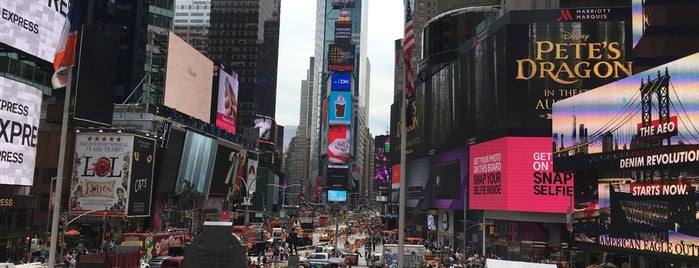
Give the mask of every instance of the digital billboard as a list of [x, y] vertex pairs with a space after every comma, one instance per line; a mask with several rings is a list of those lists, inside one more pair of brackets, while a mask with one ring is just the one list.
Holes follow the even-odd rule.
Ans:
[[328, 134], [328, 162], [331, 164], [347, 164], [349, 161], [351, 150], [351, 134], [349, 126], [345, 125], [333, 125], [329, 127]]
[[351, 74], [349, 73], [332, 73], [331, 76], [331, 84], [330, 89], [333, 91], [350, 91], [351, 89]]
[[337, 9], [344, 8], [354, 8], [355, 6], [355, 0], [332, 0], [331, 4], [333, 8]]
[[375, 137], [374, 150], [375, 150], [374, 157], [374, 174], [373, 178], [374, 182], [374, 189], [389, 188], [390, 184], [391, 172], [389, 159], [390, 145], [390, 136], [382, 135]]
[[2, 18], [0, 21], [0, 42], [20, 50], [49, 62], [53, 62], [56, 53], [56, 49], [60, 41], [64, 24], [67, 22], [68, 6], [68, 1], [23, 1], [3, 0], [1, 1], [3, 7]]
[[212, 179], [209, 191], [210, 194], [226, 195], [229, 189], [229, 185], [234, 185], [239, 173], [239, 167], [244, 169], [244, 165], [241, 165], [241, 160], [244, 164], [245, 159], [243, 154], [232, 148], [223, 144], [223, 142], [219, 140], [217, 147], [212, 174]]
[[259, 143], [274, 144], [274, 132], [276, 129], [276, 123], [273, 118], [263, 115], [257, 114], [254, 120], [254, 127], [259, 130]]
[[470, 147], [469, 162], [469, 205], [469, 209], [556, 213], [565, 213], [569, 206], [571, 198], [574, 193], [574, 177], [573, 173], [553, 172], [551, 141], [549, 137], [506, 137], [469, 146]]
[[[127, 204], [129, 204], [131, 171], [134, 152], [134, 136], [126, 134], [106, 133], [76, 133], [75, 156], [70, 183], [70, 189], [69, 210], [71, 214], [80, 214], [93, 210], [103, 210], [110, 215], [125, 215], [127, 211]], [[139, 176], [148, 176], [147, 168], [139, 169]], [[137, 148], [141, 151], [147, 151], [142, 148]], [[132, 187], [138, 186], [137, 182]], [[139, 210], [139, 214], [144, 212]]]
[[152, 197], [153, 182], [155, 155], [155, 140], [138, 136], [133, 136], [133, 153], [131, 157], [131, 163], [130, 182], [128, 198], [128, 205], [127, 212], [129, 216], [150, 216]]
[[0, 185], [4, 184], [29, 186], [33, 185], [37, 141], [41, 112], [42, 92], [36, 88], [0, 76], [0, 172]]
[[165, 82], [164, 105], [191, 116], [204, 122], [210, 122], [211, 104], [213, 74], [212, 70], [213, 62], [175, 34], [170, 31], [168, 40], [167, 67]]
[[349, 44], [330, 44], [328, 48], [328, 64], [327, 66], [328, 70], [333, 71], [352, 72], [355, 68], [355, 45]]
[[174, 191], [177, 180], [177, 173], [179, 169], [186, 132], [183, 130], [171, 127], [171, 123], [165, 122], [163, 129], [163, 135], [157, 153], [157, 168], [158, 172], [156, 172], [157, 180], [156, 192], [161, 193], [169, 193]]
[[327, 195], [329, 203], [330, 202], [346, 202], [347, 200], [347, 191], [345, 190], [328, 190]]
[[352, 23], [348, 17], [340, 17], [335, 23], [334, 40], [336, 44], [350, 44], [352, 41]]
[[468, 181], [468, 170], [469, 154], [468, 148], [463, 147], [456, 149], [440, 153], [432, 157], [430, 167], [428, 181], [426, 185], [425, 195], [430, 199], [430, 207], [437, 208], [463, 209], [464, 205], [464, 198], [466, 197]]
[[699, 186], [699, 167], [699, 133], [694, 122], [699, 120], [699, 53], [645, 71], [554, 104], [553, 109], [553, 123], [554, 161], [556, 170], [575, 171], [576, 181], [585, 180], [585, 187], [576, 188], [574, 217], [572, 234], [576, 242], [592, 244], [597, 247], [633, 250], [664, 256], [696, 258], [699, 254], [699, 224], [697, 220], [699, 200], [696, 193]]
[[352, 93], [348, 91], [331, 91], [329, 98], [329, 109], [328, 120], [331, 125], [340, 124], [344, 124], [346, 125], [350, 124], [352, 117]]
[[179, 194], [186, 191], [207, 194], [210, 186], [211, 176], [216, 149], [216, 140], [210, 137], [203, 135], [190, 130], [187, 130], [182, 152], [177, 178], [177, 182], [175, 186], [175, 193]]
[[236, 134], [238, 106], [239, 82], [237, 73], [233, 72], [229, 74], [221, 68], [218, 72], [218, 83], [217, 106], [215, 122], [216, 126], [231, 133]]
[[349, 170], [350, 170], [348, 166], [338, 165], [329, 165], [327, 171], [327, 180], [325, 180], [327, 187], [337, 188], [341, 188], [346, 189], [349, 184]]
[[90, 126], [98, 125], [109, 126], [112, 124], [114, 104], [113, 96], [117, 73], [117, 62], [119, 39], [98, 26], [87, 25], [82, 28], [79, 50], [76, 60], [79, 64], [75, 66], [76, 72], [76, 81], [73, 85], [75, 99], [73, 111], [73, 118], [79, 123]]

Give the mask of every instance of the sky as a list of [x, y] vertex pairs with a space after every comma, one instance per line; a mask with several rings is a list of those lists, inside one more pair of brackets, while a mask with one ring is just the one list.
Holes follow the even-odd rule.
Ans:
[[[309, 67], [309, 60], [314, 54], [316, 0], [282, 0], [281, 5], [281, 24], [278, 71], [276, 114], [276, 123], [285, 126], [297, 126], [299, 122], [301, 81], [306, 79], [306, 73]], [[390, 107], [393, 101], [394, 41], [403, 37], [403, 0], [366, 0], [368, 4], [368, 49], [367, 56], [371, 65], [370, 81], [369, 124], [370, 131], [373, 136], [386, 134], [389, 129], [390, 121]]]

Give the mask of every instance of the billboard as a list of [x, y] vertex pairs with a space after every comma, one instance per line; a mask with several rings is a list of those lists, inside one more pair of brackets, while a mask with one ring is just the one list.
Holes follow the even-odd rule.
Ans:
[[0, 184], [29, 186], [33, 185], [37, 141], [41, 111], [42, 97], [42, 92], [36, 88], [0, 76], [0, 172]]
[[347, 191], [345, 190], [328, 190], [327, 197], [329, 202], [346, 202], [347, 200]]
[[430, 207], [436, 208], [455, 209], [463, 209], [464, 205], [464, 201], [469, 202], [463, 199], [467, 196], [468, 174], [469, 151], [468, 148], [463, 147], [456, 149], [436, 154], [431, 159], [428, 181], [426, 185], [425, 193], [430, 199], [429, 201]]
[[274, 144], [274, 133], [276, 129], [276, 124], [274, 121], [274, 119], [268, 116], [257, 114], [254, 120], [254, 128], [257, 128], [259, 131], [259, 143]]
[[355, 45], [349, 44], [330, 44], [328, 50], [328, 65], [327, 67], [329, 71], [335, 71], [350, 72], [354, 71], [355, 67]]
[[167, 71], [165, 81], [164, 105], [191, 116], [204, 122], [209, 122], [211, 114], [211, 100], [212, 92], [211, 87], [213, 80], [213, 74], [212, 70], [213, 62], [175, 34], [171, 32], [169, 33], [168, 44]]
[[130, 174], [131, 178], [131, 182], [128, 197], [128, 205], [127, 212], [129, 216], [150, 216], [150, 212], [152, 199], [153, 180], [155, 153], [155, 140], [150, 139], [138, 136], [134, 136], [133, 141], [133, 153], [131, 157], [131, 170]]
[[180, 164], [186, 132], [182, 130], [172, 127], [170, 123], [166, 122], [163, 133], [160, 146], [159, 145], [157, 156], [157, 185], [156, 189], [158, 193], [169, 193], [174, 191], [177, 180], [177, 174]]
[[218, 72], [218, 83], [217, 106], [215, 121], [215, 125], [220, 128], [230, 132], [236, 134], [238, 105], [239, 83], [237, 73], [228, 74], [223, 68], [220, 68]]
[[2, 0], [3, 13], [0, 22], [0, 42], [3, 43], [49, 62], [53, 62], [58, 44], [59, 44], [64, 24], [67, 22], [68, 6], [68, 1], [24, 1]]
[[338, 165], [329, 165], [327, 171], [327, 175], [326, 186], [334, 188], [341, 188], [346, 189], [349, 184], [349, 170], [350, 170], [348, 166]]
[[350, 91], [351, 89], [351, 74], [349, 73], [332, 73], [331, 76], [331, 85], [330, 87], [331, 91]]
[[[698, 199], [696, 191], [699, 187], [697, 162], [699, 162], [699, 133], [694, 122], [699, 120], [699, 66], [699, 53], [662, 65], [554, 104], [553, 124], [555, 145], [554, 160], [556, 170], [570, 170], [576, 172], [576, 180], [586, 180], [586, 187], [576, 188], [575, 205], [572, 232], [576, 242], [592, 244], [596, 247], [631, 250], [671, 258], [686, 257], [696, 259], [699, 245]], [[574, 137], [570, 137], [574, 128], [577, 133]], [[588, 172], [592, 167], [600, 172]]]
[[204, 194], [208, 193], [216, 148], [216, 140], [212, 138], [187, 129], [177, 177], [177, 182], [175, 186], [175, 193], [179, 194], [185, 191], [202, 193]]
[[117, 73], [117, 60], [119, 40], [111, 34], [105, 31], [101, 27], [89, 25], [85, 25], [82, 29], [78, 57], [76, 60], [79, 64], [77, 65], [76, 82], [73, 86], [75, 93], [74, 119], [88, 125], [96, 125], [110, 126], [112, 123], [114, 103], [113, 96]]
[[345, 125], [333, 125], [329, 127], [328, 134], [328, 162], [331, 164], [347, 164], [349, 161], [351, 150], [351, 141], [350, 143], [351, 134], [349, 126]]
[[219, 140], [217, 147], [212, 174], [212, 179], [209, 191], [210, 194], [226, 195], [229, 189], [229, 185], [233, 185], [237, 179], [239, 168], [245, 168], [240, 164], [245, 162], [245, 155], [230, 147], [225, 145]]
[[375, 137], [374, 150], [375, 150], [374, 157], [374, 174], [373, 178], [374, 182], [374, 189], [378, 190], [382, 188], [386, 189], [389, 188], [391, 182], [390, 179], [391, 173], [389, 157], [390, 147], [390, 136], [382, 135]]
[[335, 24], [334, 40], [336, 44], [350, 44], [352, 41], [352, 23], [348, 17], [339, 17]]
[[[103, 210], [110, 215], [122, 215], [127, 214], [127, 204], [129, 204], [130, 184], [133, 157], [136, 155], [134, 149], [134, 136], [126, 134], [106, 133], [77, 133], [75, 147], [75, 156], [70, 186], [69, 210], [71, 214], [80, 214], [93, 210]], [[148, 176], [147, 170], [139, 168], [140, 176]], [[145, 151], [142, 147], [138, 149]]]
[[344, 124], [346, 125], [350, 124], [352, 117], [352, 93], [348, 91], [331, 91], [329, 98], [329, 109], [328, 120], [331, 125], [340, 124]]
[[345, 8], [354, 8], [355, 6], [355, 0], [332, 0], [331, 5], [332, 3], [332, 7], [336, 9]]
[[573, 192], [573, 173], [553, 172], [551, 145], [550, 137], [506, 137], [470, 146], [469, 163], [470, 177], [469, 184], [469, 209], [555, 213], [565, 213], [568, 209]]

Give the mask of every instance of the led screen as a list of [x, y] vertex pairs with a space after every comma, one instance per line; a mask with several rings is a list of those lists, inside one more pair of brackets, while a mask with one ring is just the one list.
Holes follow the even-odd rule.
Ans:
[[391, 147], [385, 145], [390, 144], [390, 136], [382, 135], [375, 137], [375, 143], [374, 150], [375, 148], [374, 159], [374, 174], [373, 178], [374, 182], [374, 189], [387, 188], [390, 184], [390, 178], [391, 172], [389, 159], [387, 147]]
[[327, 175], [326, 186], [330, 187], [339, 188], [347, 188], [349, 183], [349, 167], [340, 165], [330, 165], [327, 170]]
[[[346, 17], [342, 17], [335, 22], [335, 26], [334, 39], [336, 44], [347, 44], [351, 43], [352, 35], [352, 22]], [[344, 20], [340, 20], [344, 18]]]
[[268, 116], [260, 115], [258, 114], [254, 120], [254, 127], [259, 130], [259, 142], [269, 144], [274, 144], [274, 139], [273, 133], [276, 128], [276, 124], [274, 121], [274, 119]]
[[330, 44], [328, 50], [328, 64], [327, 68], [331, 71], [342, 71], [349, 72], [354, 71], [355, 65], [355, 46], [350, 44], [351, 45]]
[[208, 193], [216, 148], [216, 140], [198, 133], [188, 130], [184, 142], [180, 164], [177, 177], [177, 183], [175, 186], [175, 193], [190, 192]]
[[[699, 167], [699, 133], [694, 122], [699, 120], [699, 65], [699, 53], [662, 65], [554, 104], [553, 109], [553, 123], [554, 161], [556, 170], [566, 170], [575, 171], [577, 181], [585, 180], [586, 184], [576, 189], [573, 231], [575, 241], [597, 246], [649, 252], [663, 256], [679, 256], [696, 257], [699, 244], [699, 228], [696, 190], [699, 186]], [[593, 167], [603, 175], [587, 171]]]
[[432, 231], [436, 231], [437, 230], [435, 222], [434, 215], [428, 214], [427, 217], [427, 229]]
[[38, 132], [41, 113], [42, 93], [38, 89], [16, 81], [0, 77], [0, 134], [0, 178], [0, 184], [31, 186], [33, 183]]
[[[71, 214], [79, 214], [94, 210], [107, 210], [106, 213], [112, 215], [122, 215], [126, 214], [130, 191], [129, 190], [133, 157], [135, 152], [133, 147], [134, 135], [107, 133], [77, 133], [75, 144], [75, 156], [70, 183], [70, 189], [69, 210]], [[144, 174], [138, 175], [148, 175], [144, 169]]]
[[334, 91], [330, 93], [329, 102], [329, 114], [328, 118], [331, 125], [338, 124], [350, 124], [352, 117], [352, 93], [348, 91]]
[[345, 190], [328, 190], [328, 195], [327, 193], [328, 201], [331, 202], [346, 202], [347, 196], [347, 191]]
[[49, 62], [53, 62], [64, 24], [67, 22], [68, 4], [68, 0], [60, 1], [21, 1], [1, 0], [3, 11], [2, 20], [0, 20], [0, 42], [20, 50]]
[[210, 188], [209, 193], [223, 195], [227, 194], [229, 187], [227, 186], [233, 184], [237, 180], [238, 168], [241, 167], [240, 161], [244, 161], [244, 156], [241, 160], [241, 154], [236, 150], [223, 144], [220, 140], [217, 147]]
[[212, 70], [213, 62], [195, 49], [175, 34], [170, 31], [168, 42], [167, 74], [166, 74], [164, 104], [169, 107], [177, 110], [205, 122], [209, 122], [211, 114], [211, 87], [213, 79], [213, 74]]
[[349, 73], [335, 73], [331, 74], [331, 90], [334, 91], [349, 91], [351, 88], [351, 74]]
[[354, 8], [355, 6], [355, 0], [332, 0], [331, 5], [332, 3], [332, 7], [337, 9], [340, 8]]
[[328, 134], [328, 162], [332, 164], [344, 164], [348, 163], [350, 157], [351, 145], [350, 141], [351, 135], [349, 126], [345, 125], [334, 125], [329, 127]]
[[471, 172], [469, 184], [469, 199], [470, 209], [559, 213], [565, 213], [570, 203], [570, 199], [573, 194], [573, 173], [553, 172], [551, 145], [551, 139], [543, 137], [506, 137], [470, 146], [470, 155], [469, 168]]
[[221, 68], [218, 73], [219, 77], [217, 105], [217, 109], [215, 122], [216, 126], [236, 135], [238, 105], [239, 82], [237, 73], [233, 72], [230, 74], [227, 73]]

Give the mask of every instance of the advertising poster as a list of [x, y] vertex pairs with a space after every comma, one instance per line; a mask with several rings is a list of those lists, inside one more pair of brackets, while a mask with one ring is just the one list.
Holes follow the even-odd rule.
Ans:
[[349, 44], [330, 44], [328, 48], [328, 64], [327, 68], [331, 71], [339, 71], [350, 72], [354, 71], [355, 67], [355, 45]]
[[185, 191], [207, 194], [208, 192], [216, 148], [216, 140], [189, 130], [186, 133], [178, 174], [177, 184], [175, 186], [175, 193], [179, 194]]
[[129, 216], [149, 216], [151, 208], [153, 183], [153, 175], [155, 155], [155, 140], [145, 138], [138, 136], [134, 136], [133, 145], [133, 153], [131, 157], [131, 183], [128, 196], [128, 207], [127, 211]]
[[355, 6], [355, 0], [332, 0], [331, 5], [332, 3], [332, 7], [336, 9], [343, 8], [354, 8]]
[[248, 158], [247, 162], [246, 182], [249, 187], [248, 192], [249, 193], [247, 194], [256, 192], [256, 184], [257, 175], [258, 161], [250, 158]]
[[[163, 138], [158, 149], [158, 159], [157, 164], [158, 166], [156, 174], [158, 177], [158, 184], [155, 188], [157, 193], [169, 193], [174, 191], [177, 180], [177, 174], [182, 156], [184, 142], [186, 135], [186, 131], [173, 127], [164, 128], [163, 134]], [[165, 124], [167, 126], [171, 124]]]
[[236, 135], [236, 122], [238, 107], [238, 100], [239, 82], [237, 73], [233, 72], [230, 74], [227, 73], [221, 68], [218, 73], [219, 75], [217, 107], [215, 126], [230, 132]]
[[349, 73], [332, 73], [331, 76], [331, 91], [350, 91], [351, 89], [351, 74]]
[[33, 185], [36, 151], [38, 140], [42, 98], [42, 93], [39, 89], [0, 76], [0, 184], [29, 186]]
[[134, 139], [133, 135], [110, 133], [78, 133], [76, 136], [74, 160], [70, 186], [69, 212], [74, 215], [93, 210], [103, 210], [110, 215], [125, 215], [128, 203], [131, 170]]
[[56, 53], [56, 49], [59, 43], [64, 25], [67, 21], [68, 7], [68, 1], [28, 1], [0, 0], [3, 10], [3, 18], [0, 22], [0, 42], [23, 51], [27, 53], [49, 62], [53, 62]]
[[327, 175], [326, 186], [334, 188], [342, 188], [344, 189], [348, 187], [349, 183], [349, 176], [350, 170], [348, 166], [336, 165], [330, 165], [327, 170]]
[[574, 191], [574, 177], [573, 173], [554, 172], [552, 163], [551, 140], [545, 137], [506, 137], [470, 146], [469, 169], [471, 171], [469, 183], [469, 209], [534, 212], [559, 213], [566, 213]]
[[347, 164], [349, 161], [351, 148], [350, 137], [351, 139], [351, 134], [349, 126], [345, 125], [334, 125], [329, 127], [328, 134], [328, 162], [331, 164]]
[[[554, 159], [556, 170], [568, 170], [576, 172], [576, 180], [585, 180], [585, 187], [576, 190], [573, 230], [575, 241], [599, 246], [639, 251], [665, 256], [695, 258], [699, 256], [699, 211], [696, 191], [699, 186], [699, 132], [696, 127], [699, 123], [699, 54], [694, 54], [685, 58], [662, 65], [554, 104], [553, 135], [555, 148]], [[599, 174], [588, 171], [592, 166], [602, 174], [614, 175], [577, 175], [582, 174]]]
[[225, 145], [220, 142], [218, 142], [215, 159], [212, 176], [212, 180], [209, 192], [211, 194], [226, 195], [229, 189], [229, 185], [232, 185], [237, 178], [238, 171], [240, 161], [244, 161], [245, 160], [241, 153], [236, 150]]
[[464, 205], [464, 198], [466, 197], [468, 181], [468, 167], [469, 157], [468, 148], [460, 148], [451, 151], [440, 153], [431, 158], [431, 162], [429, 179], [425, 193], [431, 198], [430, 207], [437, 208], [463, 209]]
[[275, 131], [276, 125], [273, 118], [266, 116], [258, 114], [254, 120], [254, 127], [259, 130], [259, 142], [269, 144], [274, 144], [273, 135], [273, 131]]
[[334, 91], [330, 93], [329, 102], [329, 116], [328, 118], [331, 125], [339, 124], [343, 124], [347, 125], [350, 124], [352, 117], [352, 93], [348, 91], [342, 91], [338, 92]]

